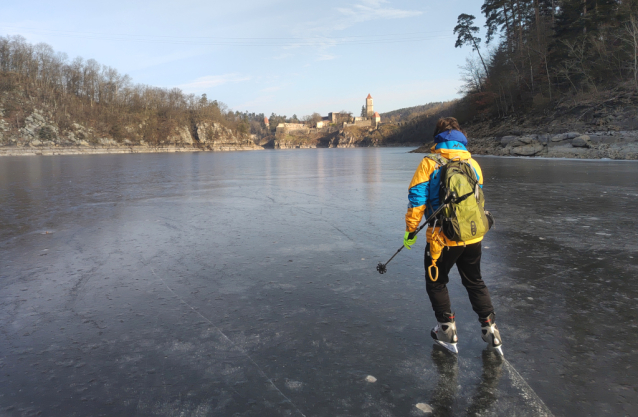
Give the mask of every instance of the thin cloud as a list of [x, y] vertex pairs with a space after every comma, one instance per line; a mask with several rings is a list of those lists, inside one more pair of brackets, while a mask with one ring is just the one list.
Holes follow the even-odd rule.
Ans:
[[275, 95], [263, 95], [265, 96], [260, 96], [252, 100], [241, 103], [233, 107], [235, 108], [246, 109], [250, 109], [266, 105], [271, 105], [275, 98]]
[[251, 77], [235, 73], [229, 73], [231, 74], [216, 75], [212, 75], [201, 77], [189, 83], [178, 85], [179, 88], [186, 92], [198, 92], [203, 90], [213, 88], [225, 84], [242, 82], [251, 80]]
[[139, 60], [129, 67], [125, 69], [130, 72], [139, 71], [165, 64], [204, 55], [208, 53], [200, 49], [198, 50], [181, 50], [167, 55], [153, 56], [152, 55], [146, 56], [140, 56]]
[[317, 59], [317, 61], [321, 61], [332, 60], [336, 58], [336, 56], [335, 55], [327, 54], [321, 54]]
[[386, 0], [363, 0], [359, 3], [354, 5], [349, 8], [336, 8], [339, 12], [355, 22], [362, 22], [379, 19], [394, 19], [411, 17], [421, 15], [422, 11], [406, 10], [398, 9], [390, 7], [384, 7], [384, 5], [390, 3]]
[[282, 54], [272, 57], [271, 59], [275, 60], [279, 60], [288, 58], [293, 56], [293, 54], [289, 53], [282, 53]]
[[389, 7], [390, 2], [386, 0], [360, 0], [356, 3], [346, 6], [334, 8], [331, 14], [313, 21], [309, 21], [298, 24], [292, 32], [305, 39], [289, 45], [283, 49], [292, 50], [310, 46], [321, 53], [320, 57], [325, 57], [319, 60], [333, 59], [337, 58], [325, 51], [339, 45], [340, 41], [331, 37], [337, 32], [342, 31], [360, 23], [376, 20], [383, 20], [409, 18], [421, 15], [423, 11], [401, 9]]

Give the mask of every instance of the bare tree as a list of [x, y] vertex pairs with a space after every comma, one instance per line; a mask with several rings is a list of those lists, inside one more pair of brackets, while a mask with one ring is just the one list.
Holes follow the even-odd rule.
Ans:
[[631, 50], [630, 56], [633, 58], [632, 72], [633, 70], [633, 79], [635, 88], [638, 89], [638, 21], [635, 15], [631, 15], [629, 21], [625, 23], [624, 30], [624, 36], [621, 38], [630, 46]]
[[484, 70], [479, 60], [467, 57], [465, 65], [459, 67], [461, 70], [461, 77], [463, 84], [459, 92], [462, 93], [468, 93], [477, 92], [482, 90], [483, 80], [485, 76]]

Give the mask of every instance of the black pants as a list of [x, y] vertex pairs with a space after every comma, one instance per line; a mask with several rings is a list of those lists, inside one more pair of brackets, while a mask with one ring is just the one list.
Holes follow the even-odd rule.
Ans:
[[480, 267], [481, 253], [481, 242], [464, 246], [448, 247], [444, 248], [437, 262], [439, 273], [438, 280], [434, 282], [428, 277], [427, 269], [431, 264], [431, 259], [429, 255], [429, 245], [426, 246], [424, 263], [426, 270], [425, 276], [427, 292], [437, 319], [441, 317], [443, 313], [451, 312], [451, 304], [446, 284], [449, 282], [449, 273], [452, 267], [456, 263], [462, 282], [468, 293], [473, 310], [481, 317], [486, 317], [494, 311], [489, 292], [481, 276]]

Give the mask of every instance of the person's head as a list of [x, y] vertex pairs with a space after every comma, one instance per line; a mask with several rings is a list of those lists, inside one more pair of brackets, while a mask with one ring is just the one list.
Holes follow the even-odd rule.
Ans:
[[437, 122], [434, 132], [433, 136], [435, 137], [441, 133], [452, 130], [457, 130], [465, 134], [465, 132], [461, 129], [459, 124], [456, 118], [452, 117], [443, 117], [445, 118], [440, 118]]

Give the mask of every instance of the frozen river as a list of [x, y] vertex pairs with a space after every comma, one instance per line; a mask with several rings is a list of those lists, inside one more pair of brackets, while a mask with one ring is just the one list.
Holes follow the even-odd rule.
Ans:
[[504, 344], [505, 361], [485, 352], [478, 324], [455, 269], [449, 286], [459, 329], [459, 359], [434, 347], [428, 331], [435, 322], [425, 291], [422, 235], [413, 251], [402, 251], [382, 276], [374, 270], [379, 261], [385, 262], [402, 244], [408, 184], [422, 155], [406, 153], [407, 149], [372, 149], [368, 148], [216, 153], [27, 157], [0, 158], [0, 416], [420, 416], [432, 408], [434, 416], [638, 416], [638, 162], [478, 158], [485, 175], [486, 207], [496, 216], [496, 227], [483, 241], [483, 275], [491, 291]]

